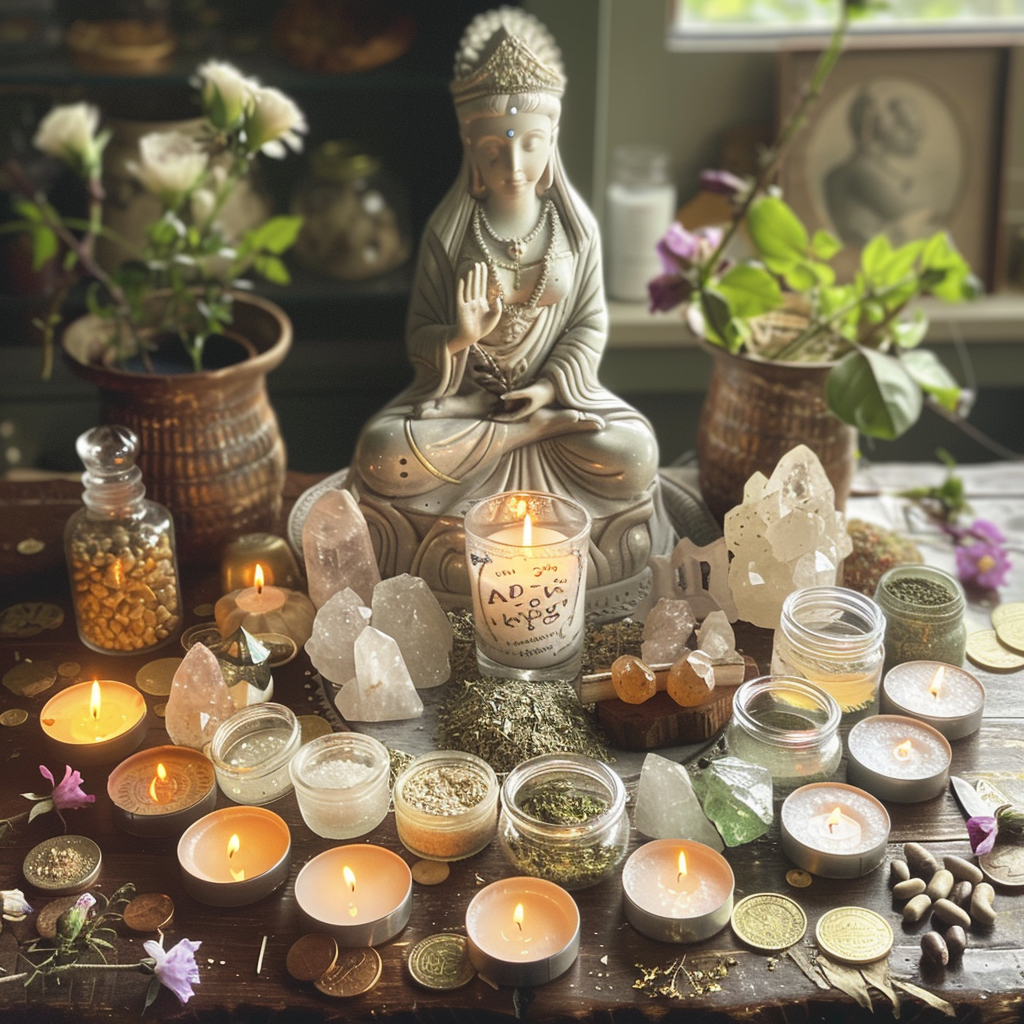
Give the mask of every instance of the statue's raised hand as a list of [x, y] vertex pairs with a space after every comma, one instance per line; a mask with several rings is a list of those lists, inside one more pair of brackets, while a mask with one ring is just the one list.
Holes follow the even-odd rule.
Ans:
[[488, 268], [485, 262], [477, 262], [460, 278], [457, 286], [456, 323], [456, 335], [449, 343], [449, 351], [454, 354], [474, 344], [492, 332], [498, 325], [502, 310], [501, 299], [495, 294], [488, 294]]

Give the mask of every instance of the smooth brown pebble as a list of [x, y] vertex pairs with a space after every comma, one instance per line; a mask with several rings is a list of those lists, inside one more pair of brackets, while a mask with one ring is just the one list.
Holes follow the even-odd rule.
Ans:
[[657, 679], [652, 669], [639, 658], [632, 655], [622, 655], [612, 663], [611, 672], [613, 686], [619, 699], [630, 704], [642, 704], [657, 693]]
[[961, 857], [947, 855], [942, 858], [945, 869], [951, 872], [957, 881], [967, 881], [974, 885], [982, 882], [984, 877], [980, 868], [975, 864]]
[[928, 932], [921, 937], [921, 945], [922, 953], [930, 959], [943, 965], [948, 964], [950, 956], [946, 941], [939, 932]]
[[897, 858], [892, 860], [889, 865], [890, 871], [890, 885], [893, 886], [900, 882], [910, 879], [910, 871], [906, 861]]
[[[985, 928], [991, 927], [995, 922], [997, 914], [993, 907], [995, 895], [994, 889], [988, 882], [980, 882], [974, 889], [971, 900], [969, 918], [975, 925]], [[965, 928], [970, 926], [964, 924]]]
[[930, 879], [935, 872], [940, 869], [940, 865], [936, 858], [924, 847], [917, 843], [909, 842], [904, 845], [904, 855], [912, 875], [926, 879]]
[[445, 862], [423, 859], [415, 862], [411, 868], [412, 877], [417, 883], [425, 885], [435, 885], [445, 881], [450, 875], [450, 866]]
[[956, 883], [949, 897], [953, 903], [961, 907], [966, 907], [969, 905], [973, 889], [973, 884], [969, 881], [964, 880]]
[[948, 899], [938, 899], [933, 906], [933, 915], [947, 925], [958, 925], [966, 929], [970, 927], [972, 918], [965, 910], [957, 906]]
[[917, 878], [911, 878], [900, 882], [893, 886], [892, 892], [894, 897], [899, 900], [908, 900], [925, 892], [926, 885], [923, 879]]
[[968, 944], [967, 934], [962, 927], [958, 925], [954, 925], [947, 929], [944, 935], [945, 940], [948, 950], [950, 959], [959, 959], [962, 955]]
[[907, 904], [903, 908], [902, 915], [904, 922], [911, 923], [920, 921], [930, 909], [932, 904], [930, 898], [922, 893], [911, 898]]
[[943, 868], [935, 872], [926, 887], [925, 891], [933, 901], [948, 898], [952, 891], [955, 881], [953, 874], [949, 871]]

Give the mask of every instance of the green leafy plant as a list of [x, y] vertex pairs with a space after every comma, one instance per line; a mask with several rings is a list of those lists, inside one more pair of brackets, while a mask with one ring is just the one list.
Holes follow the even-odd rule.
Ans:
[[[228, 64], [210, 60], [199, 68], [194, 81], [204, 116], [197, 136], [171, 131], [150, 133], [140, 140], [138, 158], [127, 167], [144, 188], [160, 200], [161, 214], [148, 226], [140, 249], [103, 225], [102, 157], [110, 133], [100, 129], [99, 109], [85, 103], [57, 106], [44, 117], [34, 137], [35, 147], [65, 163], [84, 182], [89, 208], [85, 218], [64, 217], [13, 161], [6, 168], [20, 197], [13, 206], [19, 218], [0, 230], [26, 232], [31, 236], [34, 269], [56, 260], [62, 273], [48, 314], [37, 322], [44, 339], [44, 376], [50, 375], [54, 334], [62, 321], [62, 308], [72, 286], [85, 278], [87, 309], [107, 323], [97, 355], [105, 363], [121, 363], [138, 352], [148, 368], [148, 354], [168, 331], [179, 337], [195, 370], [201, 370], [205, 342], [231, 323], [233, 292], [253, 287], [242, 275], [252, 270], [274, 283], [287, 284], [290, 276], [280, 256], [294, 243], [302, 223], [301, 217], [276, 216], [236, 238], [228, 237], [220, 220], [224, 205], [259, 154], [283, 158], [287, 147], [298, 151], [307, 126], [302, 112], [280, 90], [263, 87]], [[95, 242], [102, 234], [132, 254], [114, 270], [105, 270], [95, 259]], [[151, 301], [159, 292], [166, 300]]]
[[[763, 359], [834, 363], [827, 380], [826, 397], [832, 413], [868, 436], [894, 440], [918, 420], [926, 394], [947, 410], [956, 410], [960, 395], [958, 384], [933, 353], [919, 347], [927, 332], [927, 318], [914, 301], [926, 295], [954, 303], [975, 298], [982, 289], [946, 231], [895, 246], [881, 233], [864, 244], [853, 280], [840, 282], [833, 265], [844, 244], [828, 230], [810, 231], [773, 183], [789, 143], [805, 122], [841, 52], [853, 6], [848, 4], [795, 109], [782, 128], [775, 143], [761, 154], [757, 177], [745, 180], [721, 171], [704, 172], [704, 188], [732, 196], [733, 215], [725, 227], [689, 230], [674, 222], [658, 247], [666, 272], [649, 285], [652, 310], [667, 310], [685, 302], [690, 326], [712, 344]], [[739, 261], [729, 258], [730, 247], [742, 230], [751, 252]], [[785, 331], [767, 330], [780, 308], [789, 312]]]

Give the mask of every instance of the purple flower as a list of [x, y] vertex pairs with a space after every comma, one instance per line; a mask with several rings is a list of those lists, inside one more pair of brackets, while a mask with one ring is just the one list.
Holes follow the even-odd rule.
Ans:
[[650, 281], [648, 285], [651, 312], [665, 312], [670, 310], [687, 300], [692, 292], [692, 286], [687, 279], [677, 274], [664, 274]]
[[700, 228], [693, 232], [688, 231], [679, 221], [673, 221], [666, 233], [657, 244], [656, 249], [662, 261], [663, 269], [669, 274], [697, 263], [700, 259], [705, 258], [717, 248], [723, 237], [722, 229], [714, 227]]
[[55, 784], [54, 776], [44, 765], [40, 765], [39, 769], [41, 773], [54, 787], [52, 795], [53, 802], [58, 812], [65, 810], [73, 810], [95, 801], [95, 796], [84, 793], [81, 788], [82, 778], [78, 770], [73, 770], [67, 764], [64, 778], [59, 784]]
[[0, 890], [0, 903], [2, 903], [2, 915], [4, 919], [11, 921], [19, 921], [24, 919], [33, 909], [28, 903], [20, 889], [13, 889], [9, 890]]
[[995, 843], [998, 830], [997, 817], [984, 815], [969, 818], [966, 823], [972, 850], [976, 855], [982, 855], [991, 851]]
[[70, 943], [75, 939], [81, 931], [88, 917], [89, 912], [96, 903], [95, 897], [88, 893], [82, 893], [72, 906], [62, 913], [57, 921], [57, 935], [63, 942]]
[[956, 563], [958, 576], [965, 583], [972, 582], [982, 587], [997, 588], [1003, 585], [1011, 568], [1011, 562], [1006, 552], [999, 544], [983, 540], [977, 540], [969, 544], [958, 544], [955, 550]]
[[708, 192], [732, 196], [747, 189], [748, 185], [745, 180], [727, 171], [721, 170], [703, 170], [700, 175], [701, 187]]
[[971, 535], [981, 540], [986, 540], [993, 544], [1001, 544], [1005, 543], [1006, 537], [998, 527], [990, 521], [982, 518], [977, 518], [966, 531], [966, 534]]
[[160, 943], [154, 940], [148, 940], [143, 944], [147, 954], [155, 960], [154, 973], [159, 982], [166, 987], [184, 1004], [194, 995], [192, 985], [200, 983], [200, 977], [194, 954], [201, 944], [184, 938], [166, 952]]

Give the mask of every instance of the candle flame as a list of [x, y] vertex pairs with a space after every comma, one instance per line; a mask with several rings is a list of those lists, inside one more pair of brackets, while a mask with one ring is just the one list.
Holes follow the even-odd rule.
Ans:
[[517, 903], [517, 904], [513, 913], [513, 921], [521, 933], [524, 916], [524, 909], [522, 903]]
[[158, 762], [156, 769], [156, 773], [149, 787], [149, 794], [154, 803], [161, 802], [157, 792], [158, 784], [163, 785], [167, 779], [167, 773], [165, 767], [162, 762]]
[[928, 691], [933, 698], [938, 698], [941, 692], [945, 668], [944, 666], [939, 666], [934, 676]]
[[842, 812], [840, 807], [836, 806], [831, 813], [826, 821], [826, 825], [830, 833], [839, 825], [842, 819]]
[[523, 520], [523, 546], [532, 546], [532, 521], [531, 516], [527, 513]]
[[264, 571], [261, 565], [257, 562], [254, 573], [254, 586], [257, 591], [257, 594], [261, 594], [265, 584]]
[[687, 864], [685, 855], [685, 851], [681, 850], [680, 849], [678, 857], [678, 865], [677, 881], [680, 881], [683, 877], [687, 875]]
[[353, 871], [346, 865], [343, 868], [343, 874], [346, 884], [353, 893], [356, 887], [356, 879]]
[[98, 720], [100, 716], [101, 706], [101, 691], [97, 680], [94, 680], [91, 693], [90, 706], [90, 715], [93, 720]]
[[227, 849], [227, 854], [229, 861], [229, 871], [234, 881], [241, 881], [245, 879], [245, 873], [244, 869], [236, 869], [230, 865], [230, 861], [240, 848], [240, 842], [237, 834], [232, 834], [228, 842]]
[[909, 758], [913, 749], [911, 740], [909, 738], [896, 746], [893, 750], [893, 755], [897, 760], [904, 761]]

